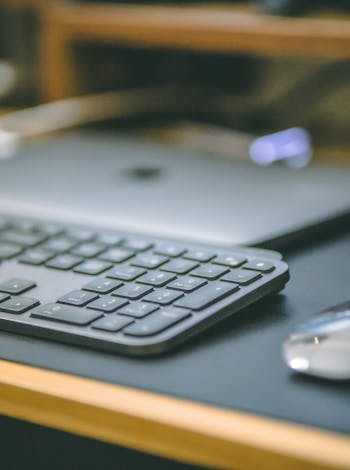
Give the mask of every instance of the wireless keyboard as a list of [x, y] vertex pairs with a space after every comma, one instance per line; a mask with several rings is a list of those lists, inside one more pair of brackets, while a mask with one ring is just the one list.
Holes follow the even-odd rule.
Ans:
[[249, 248], [224, 249], [220, 247], [118, 232], [3, 215], [0, 219], [0, 329], [114, 352], [137, 355], [161, 353], [268, 294], [281, 290], [289, 278], [288, 267], [274, 252]]

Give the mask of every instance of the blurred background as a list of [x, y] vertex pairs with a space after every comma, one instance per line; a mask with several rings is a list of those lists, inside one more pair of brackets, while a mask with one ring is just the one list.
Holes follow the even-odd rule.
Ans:
[[[128, 91], [127, 100], [132, 99], [134, 90], [149, 90], [150, 96], [146, 103], [103, 116], [85, 120], [99, 121], [99, 126], [137, 133], [183, 147], [216, 150], [218, 155], [229, 159], [235, 146], [244, 153], [251, 138], [295, 127], [305, 128], [313, 142], [315, 159], [341, 164], [350, 163], [350, 1], [259, 0], [242, 2], [166, 1], [159, 2], [116, 0], [93, 1], [33, 0], [0, 0], [0, 112], [3, 116], [8, 112], [52, 101], [110, 91]], [[65, 127], [63, 112], [61, 121], [52, 127]]]

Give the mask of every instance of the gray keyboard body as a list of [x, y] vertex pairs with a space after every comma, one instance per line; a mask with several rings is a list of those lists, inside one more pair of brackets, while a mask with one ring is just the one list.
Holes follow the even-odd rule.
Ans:
[[5, 214], [0, 216], [0, 329], [123, 354], [141, 355], [162, 353], [267, 295], [281, 290], [289, 278], [288, 267], [276, 252], [244, 247], [231, 248], [112, 231], [45, 220], [9, 216]]

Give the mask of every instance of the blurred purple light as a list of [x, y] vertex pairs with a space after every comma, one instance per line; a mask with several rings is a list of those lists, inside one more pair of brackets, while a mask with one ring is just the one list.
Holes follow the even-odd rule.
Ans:
[[277, 162], [283, 162], [288, 166], [295, 168], [301, 168], [307, 165], [310, 161], [312, 157], [312, 144], [310, 135], [304, 128], [295, 127], [255, 139], [250, 146], [250, 156], [253, 161], [259, 165], [265, 166]]

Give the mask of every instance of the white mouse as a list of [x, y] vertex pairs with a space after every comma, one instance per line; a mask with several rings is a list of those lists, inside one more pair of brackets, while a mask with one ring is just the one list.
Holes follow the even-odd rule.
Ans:
[[293, 370], [302, 373], [324, 378], [338, 380], [346, 380], [350, 379], [350, 301], [330, 308], [316, 316], [306, 323], [299, 325], [295, 331], [287, 338], [283, 345], [283, 356], [288, 366]]

